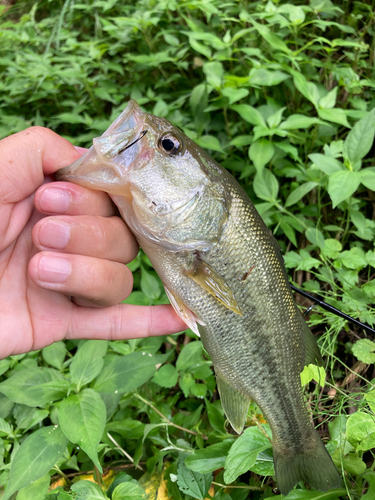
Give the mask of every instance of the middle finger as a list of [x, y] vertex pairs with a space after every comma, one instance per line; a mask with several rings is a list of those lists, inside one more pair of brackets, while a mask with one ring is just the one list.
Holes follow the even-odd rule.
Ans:
[[33, 230], [33, 242], [39, 250], [57, 251], [72, 254], [76, 254], [105, 259], [123, 263], [128, 263], [136, 257], [138, 250], [138, 245], [133, 235], [122, 219], [116, 216], [106, 217], [82, 215], [84, 216], [52, 216], [44, 218], [37, 223]]

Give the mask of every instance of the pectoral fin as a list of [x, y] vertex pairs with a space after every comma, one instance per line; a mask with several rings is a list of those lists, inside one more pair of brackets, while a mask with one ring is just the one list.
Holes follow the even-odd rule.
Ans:
[[200, 337], [200, 333], [198, 329], [198, 322], [204, 326], [203, 322], [198, 320], [191, 310], [179, 299], [171, 292], [165, 287], [164, 287], [171, 304], [177, 314], [186, 324], [194, 333]]
[[184, 270], [184, 275], [188, 276], [219, 301], [223, 305], [234, 312], [242, 316], [242, 313], [239, 307], [231, 289], [222, 276], [218, 273], [208, 264], [202, 260], [198, 255], [194, 257], [193, 265], [191, 269]]
[[217, 379], [217, 384], [220, 396], [220, 399], [225, 413], [234, 430], [239, 434], [242, 432], [245, 424], [251, 400], [238, 391], [223, 378], [219, 375], [216, 375]]

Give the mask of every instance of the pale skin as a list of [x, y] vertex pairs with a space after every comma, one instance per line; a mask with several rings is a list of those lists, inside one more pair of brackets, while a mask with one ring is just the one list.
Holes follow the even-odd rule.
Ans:
[[50, 130], [40, 127], [32, 127], [0, 141], [0, 358], [39, 349], [62, 339], [127, 339], [169, 334], [184, 330], [186, 326], [169, 305], [153, 306], [137, 306], [120, 304], [132, 291], [133, 278], [127, 264], [137, 256], [138, 246], [132, 234], [119, 216], [109, 197], [105, 193], [94, 191], [67, 182], [53, 182], [53, 173], [60, 168], [70, 164], [82, 154], [67, 141]]

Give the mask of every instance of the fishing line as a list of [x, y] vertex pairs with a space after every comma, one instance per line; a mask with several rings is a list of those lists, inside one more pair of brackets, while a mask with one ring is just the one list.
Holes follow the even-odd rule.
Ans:
[[148, 131], [149, 130], [144, 130], [138, 138], [130, 144], [125, 146], [125, 147], [120, 150], [117, 154], [119, 154], [123, 152], [127, 149], [129, 148], [140, 140], [145, 136]]
[[[324, 302], [323, 298], [319, 296], [315, 297], [291, 284], [290, 283], [290, 287], [297, 293], [312, 301], [317, 304], [324, 309], [340, 317], [341, 317], [349, 322], [362, 328], [368, 332], [375, 335], [375, 330], [369, 326], [361, 322], [342, 312], [336, 308]], [[308, 313], [312, 309], [312, 305], [307, 310]]]

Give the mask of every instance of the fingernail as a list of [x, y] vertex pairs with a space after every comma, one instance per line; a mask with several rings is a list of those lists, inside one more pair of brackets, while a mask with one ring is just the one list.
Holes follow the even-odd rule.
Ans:
[[55, 188], [49, 188], [44, 190], [41, 196], [40, 201], [40, 205], [41, 209], [45, 212], [52, 213], [65, 213], [69, 207], [70, 201], [70, 197], [68, 193], [64, 190]]
[[41, 226], [39, 233], [39, 240], [40, 244], [44, 247], [57, 249], [61, 250], [66, 248], [70, 238], [70, 225], [64, 222], [60, 221], [50, 220], [46, 220]]
[[42, 256], [39, 262], [39, 273], [38, 277], [40, 282], [57, 283], [64, 283], [67, 279], [71, 272], [71, 265], [69, 260], [60, 257], [50, 256]]

